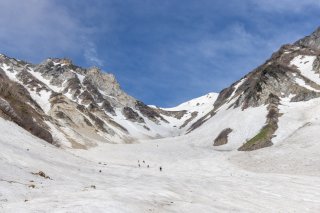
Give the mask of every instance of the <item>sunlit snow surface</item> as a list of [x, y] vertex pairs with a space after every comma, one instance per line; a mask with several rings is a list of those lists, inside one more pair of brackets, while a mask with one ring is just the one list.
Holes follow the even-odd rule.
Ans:
[[291, 62], [291, 65], [293, 65], [297, 67], [300, 71], [302, 75], [314, 82], [318, 84], [320, 84], [320, 74], [315, 73], [315, 72], [313, 69], [313, 64], [316, 58], [316, 56], [310, 56], [298, 55], [300, 56], [296, 56]]
[[[199, 135], [195, 142], [196, 134], [191, 137], [179, 137], [147, 141], [143, 141], [138, 144], [125, 144], [121, 145], [103, 144], [89, 150], [65, 150], [54, 147], [38, 139], [16, 125], [0, 118], [0, 212], [157, 212], [288, 212], [320, 212], [320, 170], [315, 170], [313, 174], [303, 170], [295, 170], [299, 165], [314, 164], [314, 168], [318, 167], [319, 157], [313, 154], [311, 159], [306, 155], [299, 155], [301, 141], [295, 141], [294, 135], [289, 142], [297, 145], [292, 146], [286, 142], [281, 143], [284, 148], [278, 148], [276, 159], [274, 155], [276, 148], [267, 148], [259, 151], [260, 155], [255, 152], [246, 153], [233, 151], [229, 152], [216, 151]], [[303, 154], [315, 152], [319, 153], [320, 147], [313, 138], [304, 149]], [[275, 159], [278, 164], [287, 165], [294, 163], [296, 167], [289, 167], [278, 172], [272, 170]], [[41, 171], [46, 173], [52, 179], [47, 179], [30, 173]], [[287, 161], [287, 155], [291, 156], [291, 162]], [[262, 164], [257, 156], [263, 156]], [[32, 183], [36, 188], [31, 188]], [[164, 169], [159, 171], [160, 166]]]

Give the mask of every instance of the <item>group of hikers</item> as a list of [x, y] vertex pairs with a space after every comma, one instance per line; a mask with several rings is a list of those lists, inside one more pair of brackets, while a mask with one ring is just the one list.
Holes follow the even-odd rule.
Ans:
[[[140, 160], [138, 160], [138, 167], [140, 168], [141, 167]], [[162, 171], [162, 167], [160, 165], [159, 169], [160, 173]], [[142, 163], [145, 164], [145, 161], [143, 159]], [[149, 168], [150, 167], [148, 163], [147, 168]]]

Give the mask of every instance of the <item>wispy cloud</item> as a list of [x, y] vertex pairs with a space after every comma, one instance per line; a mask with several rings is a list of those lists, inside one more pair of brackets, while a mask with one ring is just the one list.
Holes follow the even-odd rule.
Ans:
[[[10, 0], [5, 0], [0, 2], [0, 40], [2, 44], [5, 44], [7, 50], [15, 52], [20, 51], [25, 52], [29, 54], [32, 53], [35, 55], [44, 52], [49, 53], [67, 50], [74, 47], [77, 42], [76, 42], [73, 35], [78, 32], [78, 28], [75, 22], [65, 12], [62, 8], [56, 6], [49, 1], [32, 0], [28, 1]], [[52, 50], [55, 45], [56, 51]]]
[[79, 20], [72, 16], [64, 6], [55, 1], [45, 0], [30, 0], [26, 1], [16, 0], [4, 0], [0, 2], [0, 40], [2, 48], [0, 51], [6, 51], [7, 54], [36, 62], [47, 57], [77, 57], [82, 54], [87, 60], [88, 64], [101, 66], [103, 63], [97, 56], [95, 45], [90, 39], [91, 29], [83, 25]]
[[104, 65], [104, 64], [103, 60], [100, 59], [97, 52], [95, 44], [93, 42], [89, 41], [88, 43], [87, 41], [87, 45], [84, 49], [84, 56], [88, 64], [91, 65], [99, 66], [100, 67]]
[[[253, 30], [248, 24], [236, 20], [224, 26], [213, 32], [206, 30], [193, 36], [189, 35], [188, 40], [180, 39], [168, 40], [160, 45], [157, 49], [148, 55], [149, 61], [144, 63], [144, 65], [151, 64], [149, 68], [150, 72], [145, 75], [149, 77], [134, 79], [125, 82], [125, 84], [133, 85], [135, 93], [140, 95], [145, 100], [156, 95], [149, 92], [145, 93], [146, 88], [153, 88], [164, 96], [160, 100], [167, 100], [167, 102], [160, 101], [162, 103], [171, 106], [188, 99], [194, 97], [213, 91], [218, 92], [240, 78], [260, 64], [264, 63], [271, 55], [275, 51], [283, 44], [293, 42], [303, 36], [304, 28], [294, 28], [289, 25], [278, 28], [278, 26], [270, 23], [267, 25], [259, 24], [258, 17], [255, 21], [258, 23]], [[263, 17], [259, 17], [262, 23], [264, 22]], [[157, 93], [156, 97], [161, 97]]]

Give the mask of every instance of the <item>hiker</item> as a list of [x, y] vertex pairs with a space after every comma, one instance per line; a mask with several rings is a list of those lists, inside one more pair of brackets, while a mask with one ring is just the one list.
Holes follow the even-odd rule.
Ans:
[[162, 167], [160, 165], [159, 169], [161, 173], [162, 170]]
[[140, 167], [140, 164], [137, 165]]

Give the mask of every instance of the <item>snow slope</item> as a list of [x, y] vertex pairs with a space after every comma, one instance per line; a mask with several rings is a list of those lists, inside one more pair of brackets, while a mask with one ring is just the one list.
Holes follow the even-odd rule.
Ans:
[[293, 65], [297, 67], [300, 70], [302, 75], [314, 82], [318, 84], [320, 84], [320, 75], [315, 73], [315, 72], [313, 69], [313, 64], [316, 58], [316, 56], [312, 56], [300, 55], [298, 56], [297, 56], [291, 61], [291, 65]]
[[204, 114], [205, 114], [212, 109], [212, 107], [217, 98], [219, 94], [212, 92], [194, 99], [190, 100], [179, 105], [171, 108], [162, 108], [169, 111], [175, 111], [186, 110], [191, 111], [196, 110], [201, 113]]
[[[205, 95], [192, 99], [177, 106], [170, 108], [160, 108], [166, 111], [186, 111], [182, 118], [178, 119], [163, 115], [164, 118], [169, 121], [175, 132], [175, 133], [171, 134], [171, 136], [175, 136], [184, 134], [190, 127], [192, 124], [200, 118], [204, 116], [214, 108], [213, 106], [219, 94], [220, 93], [216, 93], [212, 92]], [[185, 122], [187, 121], [190, 120], [190, 122], [186, 123]], [[195, 116], [192, 114], [195, 113]], [[179, 128], [174, 128], [177, 127]]]

